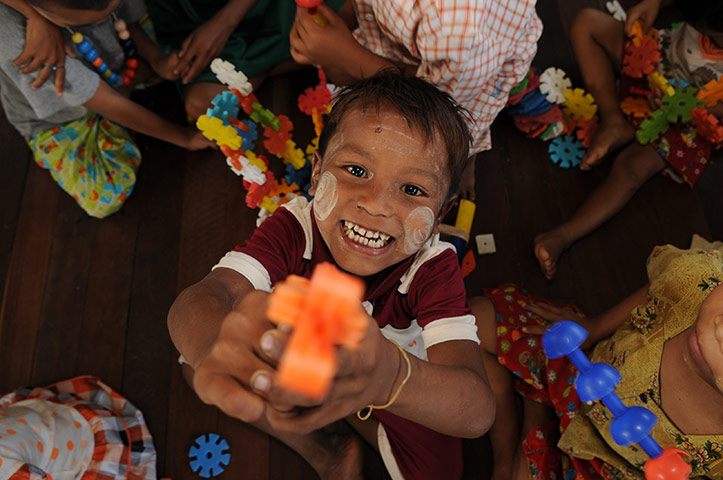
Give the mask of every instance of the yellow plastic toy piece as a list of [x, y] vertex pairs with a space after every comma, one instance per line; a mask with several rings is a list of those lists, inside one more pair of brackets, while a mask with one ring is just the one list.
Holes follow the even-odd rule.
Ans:
[[661, 91], [665, 95], [671, 96], [675, 95], [675, 88], [668, 84], [668, 80], [663, 76], [657, 72], [654, 71], [647, 75], [648, 82], [650, 89], [654, 91], [657, 90]]
[[297, 170], [303, 168], [306, 162], [306, 159], [303, 152], [296, 145], [294, 141], [290, 139], [286, 141], [286, 147], [285, 151], [281, 154], [281, 158], [282, 158], [285, 164], [291, 163], [293, 167]]
[[723, 80], [716, 80], [714, 79], [705, 84], [703, 88], [697, 93], [697, 98], [706, 101], [705, 106], [709, 107], [713, 106], [723, 99]]
[[464, 199], [460, 199], [456, 220], [455, 227], [463, 230], [469, 234], [471, 231], [472, 224], [474, 219], [474, 214], [476, 209], [476, 205], [474, 202]]
[[317, 137], [320, 136], [321, 131], [323, 127], [323, 122], [322, 115], [317, 111], [316, 107], [313, 107], [311, 116], [314, 127], [315, 133]]
[[316, 150], [318, 149], [319, 137], [317, 136], [316, 138], [312, 139], [310, 143], [306, 147], [305, 151], [307, 155], [313, 155]]
[[196, 122], [197, 128], [202, 131], [203, 135], [210, 140], [216, 141], [219, 146], [227, 146], [233, 150], [237, 150], [241, 147], [242, 139], [237, 133], [235, 129], [231, 126], [225, 126], [220, 118], [212, 117], [205, 115], [201, 115]]
[[594, 102], [594, 99], [590, 93], [586, 93], [583, 89], [580, 88], [570, 89], [564, 92], [565, 100], [563, 104], [564, 113], [576, 120], [582, 119], [589, 120], [594, 116], [597, 111], [597, 106]]
[[[277, 209], [279, 205], [273, 199], [268, 196], [265, 196], [259, 206], [262, 208], [266, 209], [268, 212], [272, 213]], [[279, 197], [274, 197], [277, 198]]]
[[245, 153], [251, 165], [255, 165], [256, 166], [263, 172], [267, 170], [267, 166], [265, 162], [259, 157], [255, 155], [253, 151], [247, 150]]
[[631, 28], [630, 35], [633, 43], [636, 47], [640, 47], [641, 38], [644, 36], [642, 20], [638, 20], [633, 23]]

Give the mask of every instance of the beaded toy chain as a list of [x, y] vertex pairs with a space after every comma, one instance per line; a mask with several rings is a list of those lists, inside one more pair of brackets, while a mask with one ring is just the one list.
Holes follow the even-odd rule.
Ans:
[[113, 13], [114, 22], [113, 26], [117, 33], [126, 58], [125, 62], [126, 70], [120, 75], [112, 72], [106, 62], [100, 57], [98, 52], [84, 36], [79, 32], [73, 32], [69, 27], [68, 29], [71, 33], [71, 40], [76, 44], [78, 49], [84, 56], [85, 60], [92, 64], [101, 75], [109, 84], [115, 88], [128, 87], [131, 81], [136, 75], [135, 71], [138, 67], [137, 53], [126, 24], [122, 19], [117, 19]]

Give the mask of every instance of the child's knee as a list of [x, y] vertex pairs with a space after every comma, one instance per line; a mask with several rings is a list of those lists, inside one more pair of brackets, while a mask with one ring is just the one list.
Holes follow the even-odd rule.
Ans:
[[496, 355], [496, 322], [494, 306], [488, 298], [483, 296], [473, 297], [470, 301], [472, 312], [476, 319], [477, 333], [482, 349], [488, 353]]
[[581, 36], [592, 36], [593, 27], [599, 19], [600, 11], [592, 8], [584, 8], [574, 18], [570, 28], [570, 34], [571, 38], [578, 38]]
[[665, 162], [660, 156], [652, 147], [634, 142], [620, 153], [616, 159], [613, 168], [613, 172], [624, 179], [623, 180], [630, 188], [637, 189], [655, 174], [659, 172], [665, 166]]

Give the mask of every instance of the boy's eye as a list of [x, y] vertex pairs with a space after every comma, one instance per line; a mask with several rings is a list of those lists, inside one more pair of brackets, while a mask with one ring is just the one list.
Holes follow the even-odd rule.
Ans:
[[367, 174], [366, 173], [365, 169], [359, 166], [356, 165], [346, 166], [347, 171], [353, 175], [357, 177], [363, 177]]
[[417, 196], [424, 195], [424, 193], [419, 187], [412, 185], [404, 185], [402, 188], [405, 194], [412, 196]]

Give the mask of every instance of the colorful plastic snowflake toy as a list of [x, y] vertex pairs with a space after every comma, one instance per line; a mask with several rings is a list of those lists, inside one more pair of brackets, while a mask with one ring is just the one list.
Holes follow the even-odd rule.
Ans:
[[565, 100], [563, 104], [564, 113], [576, 120], [580, 119], [589, 120], [594, 116], [597, 111], [597, 106], [594, 102], [594, 99], [590, 93], [586, 93], [582, 88], [577, 88], [564, 91], [564, 96]]
[[228, 465], [230, 461], [231, 455], [225, 452], [230, 448], [228, 442], [215, 433], [209, 433], [211, 434], [198, 436], [195, 440], [195, 444], [191, 446], [189, 453], [190, 465], [193, 471], [198, 473], [203, 478], [211, 478], [219, 475], [224, 471], [224, 467]]
[[549, 102], [560, 104], [565, 101], [564, 93], [571, 88], [571, 81], [567, 77], [565, 72], [561, 69], [553, 67], [548, 67], [540, 76], [540, 84], [539, 89], [546, 97]]

